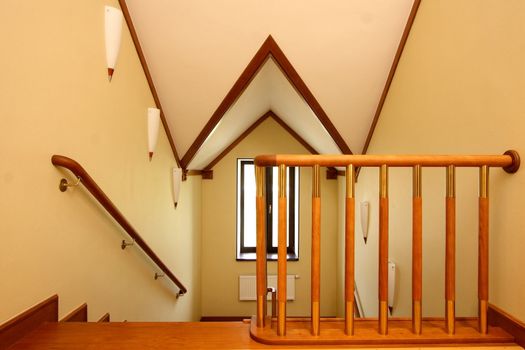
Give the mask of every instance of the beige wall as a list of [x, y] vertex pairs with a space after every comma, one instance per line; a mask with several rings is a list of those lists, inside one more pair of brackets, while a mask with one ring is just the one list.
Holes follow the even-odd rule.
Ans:
[[[192, 178], [183, 184], [179, 207], [174, 209], [171, 197], [171, 169], [175, 164], [165, 133], [161, 131], [156, 153], [151, 163], [147, 156], [146, 108], [155, 105], [128, 31], [124, 28], [121, 51], [113, 81], [109, 84], [106, 72], [104, 40], [104, 4], [118, 6], [118, 1], [3, 1], [0, 6], [0, 39], [2, 43], [0, 91], [0, 214], [0, 273], [2, 277], [0, 323], [56, 292], [59, 296], [61, 317], [84, 301], [89, 303], [89, 319], [94, 320], [109, 311], [113, 320], [191, 320], [200, 318], [200, 178]], [[51, 165], [50, 159], [53, 154], [63, 154], [79, 161], [163, 260], [189, 289], [189, 293], [181, 299], [175, 300], [176, 287], [166, 280], [154, 281], [155, 267], [135, 248], [120, 250], [119, 243], [126, 235], [81, 186], [62, 194], [57, 188], [60, 177], [72, 175]]]
[[[236, 262], [236, 158], [251, 157], [260, 154], [283, 153], [308, 153], [308, 151], [294, 139], [272, 119], [267, 119], [213, 168], [213, 180], [203, 180], [202, 185], [202, 312], [203, 316], [246, 316], [255, 314], [255, 302], [247, 301], [239, 301], [238, 284], [238, 275], [255, 275], [255, 262]], [[336, 280], [335, 276], [336, 262], [337, 204], [337, 181], [326, 180], [323, 171], [322, 192], [322, 224], [321, 257], [322, 263], [321, 276], [321, 315], [334, 316], [336, 311]], [[288, 274], [296, 274], [300, 276], [296, 281], [296, 300], [288, 303], [288, 315], [310, 315], [310, 264], [311, 230], [311, 169], [303, 168], [300, 175], [300, 253], [299, 262], [288, 262]], [[268, 262], [268, 274], [276, 274], [276, 262]]]
[[[525, 107], [525, 55], [524, 34], [525, 2], [518, 0], [500, 1], [494, 0], [436, 1], [424, 0], [420, 8], [370, 146], [369, 153], [501, 154], [508, 149], [525, 150], [525, 121], [523, 114]], [[519, 271], [525, 263], [525, 237], [523, 230], [525, 219], [522, 213], [525, 203], [525, 171], [510, 176], [498, 168], [491, 170], [490, 262], [490, 302], [525, 321], [525, 279]], [[423, 309], [426, 316], [443, 315], [444, 277], [444, 206], [445, 184], [444, 170], [425, 169], [423, 176], [424, 214], [424, 296]], [[477, 302], [477, 170], [460, 168], [457, 172], [457, 310], [459, 315], [475, 315]], [[394, 315], [405, 316], [410, 315], [411, 243], [411, 218], [410, 214], [411, 176], [407, 170], [392, 170], [391, 175], [390, 256], [399, 266], [399, 296]], [[377, 223], [371, 226], [368, 246], [358, 244], [357, 259], [357, 282], [368, 317], [377, 313]], [[371, 200], [372, 223], [377, 221], [377, 169], [362, 171], [357, 188], [357, 200]]]

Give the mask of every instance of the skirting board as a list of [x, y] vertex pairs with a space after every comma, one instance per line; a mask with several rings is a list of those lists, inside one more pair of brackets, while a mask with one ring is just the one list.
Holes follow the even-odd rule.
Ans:
[[522, 347], [525, 347], [525, 323], [515, 318], [499, 308], [489, 303], [488, 312], [488, 321], [491, 326], [497, 326], [503, 328], [507, 332], [513, 336], [514, 336], [516, 343]]

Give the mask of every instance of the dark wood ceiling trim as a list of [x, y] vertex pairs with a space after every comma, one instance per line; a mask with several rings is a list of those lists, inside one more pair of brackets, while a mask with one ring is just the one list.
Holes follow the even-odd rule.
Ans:
[[186, 168], [206, 139], [227, 111], [239, 97], [249, 84], [266, 61], [271, 56], [297, 92], [302, 96], [341, 150], [344, 154], [353, 154], [320, 105], [283, 52], [270, 34], [265, 41], [235, 83], [199, 134], [186, 153], [181, 160], [182, 167]]
[[297, 133], [285, 122], [276, 114], [272, 112], [271, 113], [271, 117], [284, 129], [302, 145], [312, 154], [318, 154], [320, 153], [316, 150], [305, 140]]
[[238, 137], [227, 147], [213, 160], [202, 170], [204, 171], [209, 171], [223, 158], [235, 147], [266, 119], [272, 116], [272, 112], [268, 111], [263, 115], [259, 118], [248, 128]]
[[164, 112], [162, 107], [154, 84], [143, 52], [135, 29], [125, 0], [118, 0], [125, 19], [127, 26], [129, 30], [137, 53], [145, 75], [152, 95], [154, 99], [157, 108], [161, 110], [160, 114], [161, 120], [174, 156], [176, 162], [179, 167], [181, 166], [181, 160], [180, 160], [175, 146], [169, 126], [165, 117]]
[[386, 82], [375, 113], [374, 118], [369, 131], [365, 144], [361, 153], [366, 154], [370, 143], [387, 96], [394, 76], [406, 43], [409, 35], [419, 7], [422, 0], [414, 0], [406, 25], [399, 44]]
[[335, 142], [343, 154], [353, 154], [351, 150], [333, 124], [321, 106], [285, 55], [284, 53], [273, 39], [271, 36], [269, 37], [271, 54], [275, 61], [281, 69], [292, 85], [296, 90], [304, 99]]
[[183, 157], [181, 161], [183, 168], [186, 168], [206, 139], [227, 111], [234, 103], [246, 88], [269, 57], [270, 36], [260, 48], [227, 94], [211, 117]]
[[[264, 121], [269, 118], [273, 119], [286, 131], [296, 140], [312, 154], [319, 154], [315, 149], [298, 134], [285, 122], [280, 118], [277, 114], [270, 110], [260, 117], [235, 140], [227, 147], [211, 162], [201, 171], [201, 174], [212, 171], [213, 167], [221, 160], [234, 148], [244, 139], [250, 134]], [[335, 171], [337, 175], [337, 170], [334, 168], [328, 168], [331, 175]]]

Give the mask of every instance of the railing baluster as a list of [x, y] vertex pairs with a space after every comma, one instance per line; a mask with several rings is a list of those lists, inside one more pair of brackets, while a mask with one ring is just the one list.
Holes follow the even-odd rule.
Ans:
[[488, 261], [489, 249], [488, 245], [489, 226], [489, 167], [485, 165], [480, 167], [480, 179], [479, 202], [479, 239], [478, 244], [479, 248], [478, 259], [478, 288], [479, 310], [479, 332], [483, 334], [488, 334], [487, 318], [488, 296]]
[[345, 334], [350, 335], [354, 335], [354, 298], [355, 264], [354, 256], [355, 248], [355, 200], [354, 196], [355, 190], [355, 167], [351, 164], [346, 167], [346, 186], [345, 231]]
[[267, 265], [266, 254], [267, 250], [266, 243], [266, 207], [265, 184], [265, 168], [260, 166], [255, 166], [256, 184], [256, 260], [257, 303], [257, 327], [264, 327], [265, 324], [267, 300]]
[[446, 329], [449, 334], [455, 334], [455, 236], [456, 212], [455, 208], [456, 204], [455, 197], [455, 165], [451, 165], [447, 167], [446, 176], [447, 181], [446, 184], [446, 251], [445, 272], [445, 276], [446, 320]]
[[379, 222], [379, 333], [385, 336], [388, 332], [388, 260], [388, 212], [389, 208], [388, 197], [388, 166], [383, 164], [380, 168], [380, 199]]
[[321, 222], [321, 209], [320, 186], [320, 166], [318, 165], [313, 166], [312, 181], [312, 236], [311, 259], [311, 329], [312, 335], [319, 335], [320, 329], [320, 244]]
[[421, 302], [422, 298], [422, 181], [421, 165], [417, 165], [413, 167], [413, 216], [412, 259], [412, 323], [413, 333], [418, 335], [421, 334], [422, 328], [422, 306]]
[[287, 297], [286, 293], [287, 271], [287, 221], [286, 174], [286, 165], [281, 164], [278, 168], [278, 175], [279, 179], [278, 184], [279, 188], [278, 211], [278, 286], [277, 290], [278, 296], [278, 323], [277, 334], [283, 337], [286, 333], [286, 301]]

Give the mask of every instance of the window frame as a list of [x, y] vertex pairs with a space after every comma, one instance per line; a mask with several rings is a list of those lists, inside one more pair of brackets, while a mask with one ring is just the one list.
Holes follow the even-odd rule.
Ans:
[[[287, 167], [287, 203], [287, 214], [288, 218], [287, 223], [288, 237], [287, 256], [287, 260], [292, 261], [299, 261], [299, 221], [300, 171], [299, 167]], [[236, 250], [236, 261], [252, 261], [256, 260], [256, 247], [246, 247], [244, 243], [245, 239], [244, 224], [244, 206], [245, 196], [244, 192], [245, 170], [245, 165], [254, 164], [253, 158], [237, 158], [237, 173], [236, 185], [237, 190], [236, 199], [236, 235], [237, 239]], [[271, 208], [273, 208], [273, 182], [277, 180], [276, 176], [274, 181], [273, 171], [268, 170], [278, 167], [267, 167], [265, 173], [266, 195], [266, 222], [267, 256], [267, 260], [273, 261], [277, 259], [277, 247], [272, 245], [273, 231], [273, 217], [271, 214]], [[254, 222], [253, 229], [255, 231], [256, 227]], [[255, 206], [255, 197], [253, 200]]]

